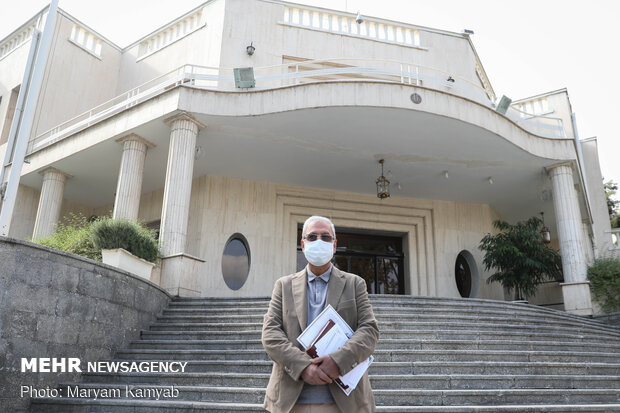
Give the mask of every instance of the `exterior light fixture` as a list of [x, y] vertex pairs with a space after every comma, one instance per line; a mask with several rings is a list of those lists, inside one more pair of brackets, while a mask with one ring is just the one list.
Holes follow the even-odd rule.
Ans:
[[203, 157], [204, 153], [202, 146], [199, 146], [199, 145], [195, 147], [195, 152], [194, 159], [197, 160], [201, 159]]
[[469, 29], [464, 29], [463, 32], [464, 34], [469, 35], [473, 35], [474, 33], [474, 31]]
[[544, 220], [544, 212], [540, 212], [541, 217], [543, 225], [543, 226], [540, 232], [542, 239], [543, 243], [548, 245], [551, 241], [551, 237], [550, 232], [547, 226], [545, 225]]
[[381, 164], [381, 176], [376, 180], [377, 192], [377, 198], [384, 199], [390, 197], [389, 186], [390, 182], [383, 174], [384, 159], [382, 159], [378, 162]]
[[356, 18], [356, 23], [359, 24], [363, 23], [364, 20], [360, 12], [358, 11]]
[[443, 170], [443, 175], [445, 179], [448, 179], [449, 177], [449, 171], [445, 170], [444, 172]]
[[253, 42], [251, 42], [251, 44], [246, 47], [246, 51], [249, 56], [253, 55], [255, 51], [255, 47], [253, 46]]
[[512, 102], [512, 100], [506, 96], [504, 94], [497, 105], [495, 110], [499, 113], [505, 115]]
[[492, 177], [488, 177], [488, 182], [491, 186], [494, 182]]
[[233, 69], [235, 84], [236, 88], [251, 88], [255, 87], [255, 79], [254, 74], [253, 67], [248, 67], [244, 68], [235, 68]]
[[454, 83], [455, 81], [455, 80], [452, 76], [448, 76], [447, 81], [447, 82], [451, 82]]

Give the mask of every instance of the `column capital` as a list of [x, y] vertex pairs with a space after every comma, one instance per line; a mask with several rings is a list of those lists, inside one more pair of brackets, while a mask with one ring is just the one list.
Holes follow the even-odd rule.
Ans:
[[44, 176], [49, 173], [54, 173], [58, 174], [63, 175], [65, 179], [69, 179], [73, 177], [73, 176], [58, 169], [53, 167], [48, 167], [38, 172], [40, 175]]
[[164, 120], [164, 121], [168, 126], [172, 127], [175, 122], [179, 120], [183, 120], [188, 121], [193, 123], [197, 126], [199, 130], [205, 128], [207, 125], [199, 121], [194, 117], [190, 114], [186, 112], [180, 112]]
[[559, 167], [565, 166], [570, 168], [570, 169], [574, 171], [575, 167], [575, 165], [573, 161], [566, 161], [548, 166], [543, 167], [547, 173], [550, 173], [555, 169]]
[[146, 145], [147, 148], [153, 148], [157, 145], [147, 140], [136, 134], [131, 134], [127, 135], [120, 138], [116, 140], [117, 143], [122, 144], [127, 141], [135, 141], [140, 142]]

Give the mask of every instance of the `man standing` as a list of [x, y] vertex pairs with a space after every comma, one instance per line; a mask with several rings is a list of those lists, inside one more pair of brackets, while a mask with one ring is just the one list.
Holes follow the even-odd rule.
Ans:
[[[336, 248], [335, 227], [326, 217], [312, 216], [305, 221], [302, 231], [301, 247], [309, 264], [304, 270], [278, 279], [275, 284], [268, 311], [264, 318], [262, 342], [267, 353], [274, 363], [264, 402], [265, 409], [273, 413], [369, 413], [375, 411], [375, 404], [367, 372], [362, 378], [353, 392], [348, 396], [332, 381], [339, 376], [346, 374], [373, 353], [379, 336], [378, 327], [368, 297], [365, 281], [359, 276], [338, 270], [330, 263]], [[307, 355], [296, 339], [301, 333], [329, 303], [353, 329], [354, 333], [344, 346], [331, 354], [314, 359]]]

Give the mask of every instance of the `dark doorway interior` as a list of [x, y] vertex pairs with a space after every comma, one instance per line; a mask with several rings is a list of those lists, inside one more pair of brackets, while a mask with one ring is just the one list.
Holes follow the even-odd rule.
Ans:
[[[404, 255], [402, 251], [402, 237], [368, 234], [337, 232], [337, 251], [333, 260], [334, 265], [341, 270], [359, 275], [366, 280], [368, 292], [374, 294], [404, 294]], [[307, 263], [300, 246], [301, 232], [301, 227], [298, 231], [297, 250], [297, 271], [303, 269]]]

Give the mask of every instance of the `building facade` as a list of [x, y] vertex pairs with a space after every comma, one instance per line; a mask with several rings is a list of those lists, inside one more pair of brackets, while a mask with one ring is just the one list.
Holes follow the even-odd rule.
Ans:
[[[158, 230], [163, 259], [151, 280], [177, 296], [269, 296], [274, 280], [305, 265], [298, 246], [300, 226], [309, 215], [328, 215], [337, 227], [339, 246], [335, 264], [363, 276], [371, 293], [510, 299], [498, 285], [489, 285], [478, 245], [484, 235], [493, 231], [493, 220], [519, 221], [543, 213], [554, 245], [562, 254], [565, 283], [545, 284], [532, 302], [588, 315], [593, 311], [585, 271], [596, 255], [617, 254], [607, 214], [595, 139], [579, 140], [566, 89], [515, 101], [503, 112], [469, 35], [274, 0], [210, 0], [123, 49], [64, 11], [58, 10], [42, 88], [38, 98], [15, 207], [7, 234], [20, 239], [47, 236], [71, 213], [137, 219]], [[16, 113], [33, 31], [42, 28], [49, 12], [47, 7], [0, 42], [0, 155], [5, 158]], [[391, 198], [378, 199], [375, 182], [383, 166], [390, 183]], [[9, 176], [11, 158], [3, 167]]]

